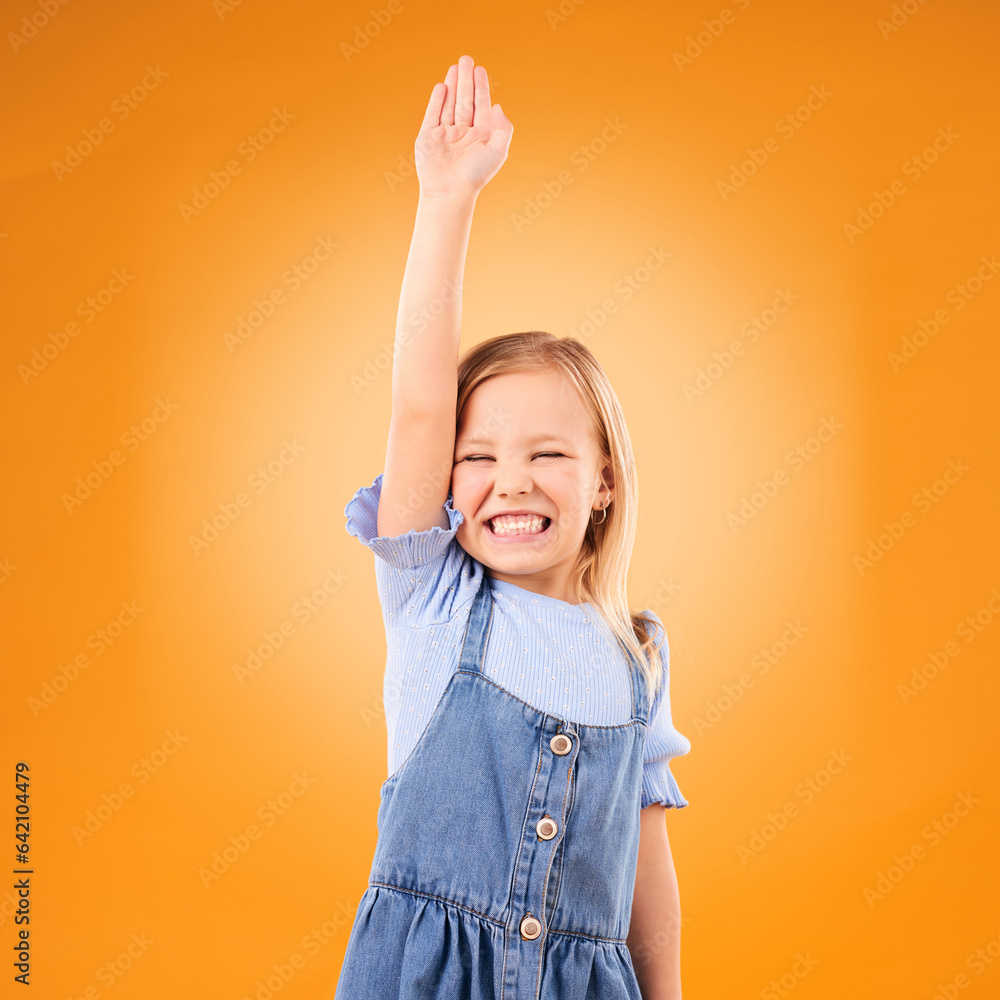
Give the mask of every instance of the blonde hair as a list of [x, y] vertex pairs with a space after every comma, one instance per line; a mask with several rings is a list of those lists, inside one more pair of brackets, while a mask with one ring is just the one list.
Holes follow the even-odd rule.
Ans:
[[614, 500], [606, 509], [606, 519], [598, 525], [589, 520], [571, 583], [581, 601], [590, 602], [606, 621], [616, 638], [637, 660], [646, 677], [651, 700], [661, 683], [663, 671], [658, 652], [665, 638], [649, 616], [628, 610], [627, 575], [636, 532], [638, 499], [636, 466], [622, 408], [607, 376], [597, 359], [582, 343], [572, 337], [558, 338], [545, 331], [529, 331], [496, 336], [471, 347], [458, 360], [458, 390], [456, 404], [456, 422], [473, 390], [486, 379], [499, 374], [559, 370], [576, 390], [590, 415], [602, 466], [610, 465], [614, 479]]

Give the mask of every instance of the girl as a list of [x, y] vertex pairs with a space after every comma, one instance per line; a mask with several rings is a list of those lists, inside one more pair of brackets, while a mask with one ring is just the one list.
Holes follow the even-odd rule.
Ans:
[[356, 913], [337, 987], [336, 1000], [586, 1000], [680, 1000], [678, 888], [666, 833], [665, 809], [687, 806], [668, 768], [669, 758], [689, 752], [690, 742], [671, 725], [667, 647], [661, 621], [652, 611], [630, 614], [625, 584], [636, 524], [636, 472], [621, 408], [600, 364], [580, 342], [537, 331], [493, 337], [458, 357], [463, 267], [476, 197], [505, 161], [514, 126], [490, 99], [487, 71], [464, 54], [432, 90], [415, 147], [420, 194], [398, 313], [386, 469], [346, 504], [347, 530], [373, 551], [388, 648], [385, 688], [390, 775], [381, 787], [377, 839], [370, 878]]

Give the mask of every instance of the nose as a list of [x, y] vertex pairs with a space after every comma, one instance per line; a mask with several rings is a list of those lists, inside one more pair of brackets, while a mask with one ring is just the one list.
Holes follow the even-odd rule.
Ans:
[[494, 492], [496, 496], [507, 497], [528, 494], [533, 490], [532, 482], [527, 469], [520, 463], [498, 463], [495, 468]]

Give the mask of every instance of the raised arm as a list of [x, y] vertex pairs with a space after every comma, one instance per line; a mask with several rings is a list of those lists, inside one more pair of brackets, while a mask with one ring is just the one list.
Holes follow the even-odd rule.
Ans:
[[474, 206], [479, 193], [505, 161], [513, 129], [499, 105], [491, 106], [487, 71], [465, 54], [448, 71], [444, 82], [433, 87], [415, 145], [415, 161], [420, 187], [416, 218], [403, 279], [397, 318], [392, 379], [392, 410], [378, 514], [378, 534], [391, 536], [436, 525], [449, 527], [442, 508], [448, 493], [454, 456], [457, 391], [457, 376], [462, 300], [461, 288]]

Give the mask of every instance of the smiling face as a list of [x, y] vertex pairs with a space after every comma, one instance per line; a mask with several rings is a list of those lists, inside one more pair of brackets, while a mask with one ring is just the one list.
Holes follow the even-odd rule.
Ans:
[[[455, 536], [463, 549], [490, 569], [490, 575], [537, 593], [573, 603], [570, 582], [592, 510], [600, 509], [600, 502], [613, 497], [611, 468], [602, 462], [589, 413], [579, 395], [558, 369], [543, 372], [509, 373], [493, 376], [480, 383], [467, 399], [458, 424], [452, 482], [453, 506], [466, 517]], [[491, 521], [509, 511], [520, 516]]]

